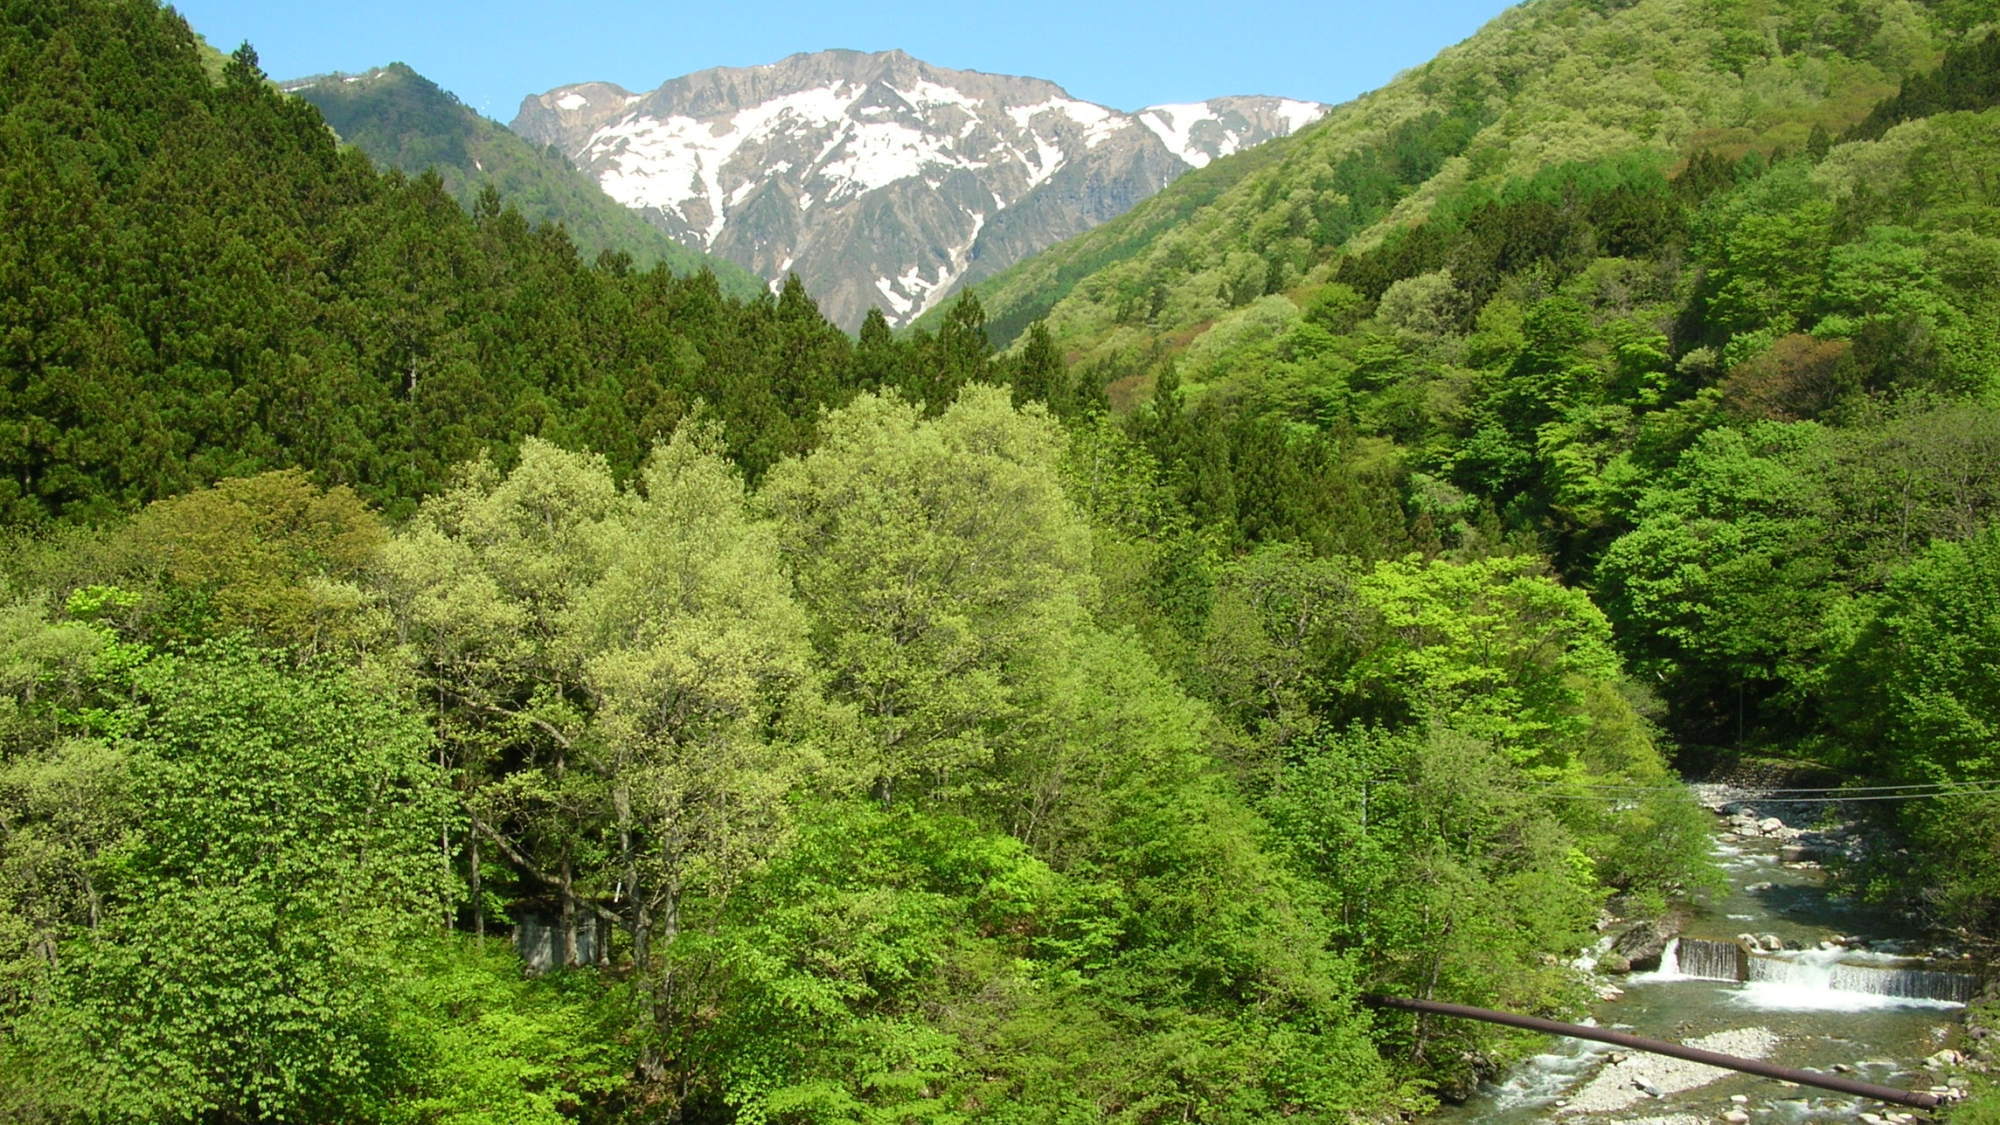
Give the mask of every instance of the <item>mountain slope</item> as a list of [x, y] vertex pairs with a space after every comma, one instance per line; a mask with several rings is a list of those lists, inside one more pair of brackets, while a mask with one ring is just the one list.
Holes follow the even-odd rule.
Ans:
[[483, 117], [404, 64], [397, 63], [361, 74], [323, 76], [287, 82], [282, 88], [315, 106], [337, 134], [380, 164], [413, 174], [435, 169], [451, 195], [469, 207], [485, 187], [492, 186], [532, 223], [561, 222], [585, 258], [593, 259], [603, 250], [627, 252], [641, 268], [661, 261], [683, 276], [707, 267], [715, 272], [726, 293], [745, 297], [759, 292], [762, 284], [734, 264], [687, 249], [604, 195], [595, 184], [556, 154], [537, 149], [503, 127]]
[[899, 52], [825, 51], [753, 68], [717, 68], [676, 79], [645, 95], [602, 83], [571, 84], [525, 100], [512, 128], [536, 144], [554, 145], [597, 178], [607, 192], [680, 240], [742, 264], [773, 283], [796, 271], [837, 322], [855, 326], [869, 307], [882, 307], [893, 323], [905, 323], [955, 291], [1039, 249], [1116, 216], [1190, 169], [1293, 131], [1317, 117], [1325, 107], [1277, 98], [1237, 97], [1123, 113], [1072, 98], [1050, 81], [938, 68]]
[[1115, 222], [1049, 251], [977, 287], [992, 323], [1015, 332], [1043, 314], [1070, 354], [1132, 365], [1165, 337], [1180, 345], [1260, 296], [1315, 287], [1330, 278], [1340, 252], [1373, 246], [1390, 229], [1416, 222], [1441, 199], [1489, 190], [1548, 167], [1626, 152], [1652, 152], [1671, 162], [1703, 149], [1730, 155], [1805, 145], [1816, 124], [1836, 131], [1857, 120], [1907, 72], [1937, 57], [1946, 20], [1937, 9], [1903, 0], [1877, 5], [1809, 0], [1539, 0], [1505, 12], [1474, 36], [1373, 93], [1336, 108], [1269, 162], [1197, 206], [1182, 195], [1216, 187], [1183, 180]]

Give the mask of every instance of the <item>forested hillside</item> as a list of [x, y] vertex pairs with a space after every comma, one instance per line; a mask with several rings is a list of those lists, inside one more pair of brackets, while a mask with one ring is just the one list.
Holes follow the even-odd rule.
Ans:
[[0, 515], [18, 524], [53, 517], [92, 521], [222, 477], [296, 465], [399, 513], [448, 480], [452, 464], [485, 453], [506, 464], [524, 434], [600, 450], [623, 476], [700, 401], [750, 474], [810, 445], [817, 410], [864, 386], [919, 384], [938, 395], [963, 382], [986, 349], [954, 319], [935, 335], [888, 342], [885, 331], [864, 332], [858, 345], [828, 324], [798, 286], [748, 300], [725, 297], [713, 277], [638, 269], [617, 253], [586, 263], [559, 229], [532, 226], [495, 191], [484, 191], [468, 216], [434, 175], [379, 174], [359, 152], [340, 149], [312, 106], [272, 90], [246, 50], [212, 84], [184, 26], [160, 26], [145, 5], [26, 6], [6, 27], [5, 109], [0, 109], [0, 198], [13, 234], [0, 249], [0, 359], [9, 371], [6, 438], [0, 441]]
[[[1329, 117], [1180, 222], [1131, 243], [1053, 289], [1046, 283], [1175, 203], [1173, 188], [1123, 220], [1038, 258], [982, 293], [1003, 332], [1057, 296], [1027, 347], [1065, 352], [1129, 414], [1196, 533], [1240, 554], [1277, 538], [1334, 554], [1542, 558], [1601, 609], [1690, 769], [1760, 755], [1879, 783], [1923, 784], [1959, 794], [1878, 809], [1883, 846], [1844, 874], [1849, 884], [1988, 949], [2000, 934], [1992, 745], [2000, 720], [1983, 673], [1995, 646], [1992, 518], [2000, 491], [2000, 240], [2000, 39], [1979, 5], [1642, 0], [1633, 4], [1538, 2], [1508, 12], [1476, 37]], [[1156, 652], [1189, 643], [1185, 624], [1154, 630]], [[1177, 603], [1149, 592], [1148, 611], [1174, 621]]]
[[[1702, 814], [1674, 788], [1605, 613], [1445, 476], [1420, 486], [1394, 436], [1262, 407], [1226, 414], [1166, 385], [1146, 412], [1116, 419], [1037, 327], [1012, 357], [991, 356], [977, 301], [902, 341], [876, 316], [850, 341], [796, 287], [748, 301], [608, 255], [586, 265], [561, 231], [531, 227], [495, 193], [466, 214], [435, 178], [384, 174], [336, 145], [313, 108], [272, 91], [245, 49], [210, 83], [186, 25], [150, 0], [8, 0], [0, 53], [1, 360], [9, 374], [0, 687], [0, 1116], [23, 1121], [1385, 1121], [1418, 1112], [1524, 1045], [1487, 1029], [1375, 1015], [1359, 1001], [1371, 989], [1549, 1012], [1575, 1011], [1587, 989], [1567, 965], [1608, 909], [1644, 917], [1706, 878]], [[1353, 285], [1333, 325], [1373, 323]], [[1915, 607], [1935, 588], [1913, 577], [1892, 588]], [[1603, 785], [1643, 786], [1643, 800], [1598, 800]], [[508, 934], [554, 964], [528, 973]], [[1980, 574], [1976, 555], [1942, 562], [1938, 574]]]
[[1444, 200], [1498, 192], [1547, 168], [1643, 151], [1671, 165], [1698, 151], [1734, 157], [1806, 145], [1816, 126], [1837, 133], [1862, 117], [1907, 74], [1929, 67], [1952, 37], [1992, 14], [1980, 3], [1911, 0], [1553, 0], [1511, 8], [1474, 36], [1374, 92], [1342, 106], [1286, 144], [1277, 163], [1249, 174], [1182, 222], [1156, 224], [1152, 212], [1184, 210], [1183, 192], [1200, 192], [1198, 184], [1176, 185], [1117, 221], [1044, 254], [975, 290], [1008, 339], [1045, 313], [1063, 346], [1086, 358], [1112, 360], [1120, 374], [1139, 367], [1162, 336], [1178, 346], [1265, 296], [1309, 290], [1332, 279], [1342, 253], [1372, 247], [1389, 231], [1419, 221]]
[[531, 224], [559, 223], [587, 260], [607, 251], [626, 254], [641, 269], [663, 263], [682, 276], [710, 269], [728, 297], [750, 298], [765, 288], [761, 280], [735, 264], [688, 249], [605, 195], [592, 179], [572, 166], [559, 151], [537, 149], [503, 126], [485, 118], [406, 65], [397, 63], [362, 74], [338, 75], [287, 82], [286, 91], [313, 104], [342, 140], [360, 149], [380, 165], [415, 175], [434, 170], [451, 196], [470, 209], [488, 187], [493, 189]]

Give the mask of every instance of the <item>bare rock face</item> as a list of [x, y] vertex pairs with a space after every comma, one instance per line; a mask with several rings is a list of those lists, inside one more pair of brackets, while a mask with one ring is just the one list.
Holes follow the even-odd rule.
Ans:
[[1267, 97], [1230, 97], [1124, 113], [1073, 98], [1050, 81], [937, 68], [900, 52], [826, 51], [799, 55], [762, 67], [702, 70], [640, 95], [603, 82], [565, 86], [525, 99], [511, 128], [536, 144], [556, 146], [610, 195], [687, 245], [735, 261], [776, 284], [796, 272], [833, 320], [851, 329], [875, 306], [894, 324], [907, 323], [960, 288], [1127, 210], [1187, 170], [1302, 127], [1326, 112], [1322, 104]]

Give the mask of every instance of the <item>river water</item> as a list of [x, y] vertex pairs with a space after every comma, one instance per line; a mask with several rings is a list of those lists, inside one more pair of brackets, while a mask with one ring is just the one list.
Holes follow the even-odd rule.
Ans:
[[[1612, 979], [1624, 993], [1594, 1006], [1595, 1023], [1640, 1035], [1762, 1057], [1785, 1066], [1833, 1071], [1883, 1085], [1926, 1090], [1944, 1079], [1923, 1069], [1922, 1060], [1938, 1052], [1962, 1005], [1953, 1001], [1883, 993], [1964, 993], [1972, 981], [1962, 977], [1923, 978], [1901, 954], [1918, 952], [1899, 920], [1832, 897], [1818, 868], [1779, 862], [1778, 841], [1750, 838], [1713, 844], [1729, 884], [1700, 905], [1687, 931], [1690, 963], [1682, 966], [1679, 946], [1671, 948], [1659, 971]], [[1520, 1064], [1461, 1106], [1446, 1107], [1430, 1121], [1495, 1125], [1535, 1122], [1650, 1122], [1659, 1125], [1722, 1121], [1727, 1113], [1784, 1125], [1857, 1120], [1863, 1112], [1887, 1116], [1899, 1107], [1571, 1039], [1553, 1039], [1547, 1051]], [[1703, 945], [1691, 939], [1729, 942], [1744, 932], [1774, 935], [1804, 949], [1737, 959], [1735, 945]], [[1836, 935], [1859, 939], [1864, 949], [1819, 949]], [[1732, 977], [1747, 969], [1750, 981], [1702, 979], [1693, 973]]]

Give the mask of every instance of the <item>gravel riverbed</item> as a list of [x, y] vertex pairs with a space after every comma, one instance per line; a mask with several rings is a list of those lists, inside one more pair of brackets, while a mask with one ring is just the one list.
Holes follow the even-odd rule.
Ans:
[[[1561, 1108], [1564, 1115], [1608, 1113], [1628, 1108], [1648, 1100], [1696, 1088], [1730, 1075], [1732, 1071], [1671, 1057], [1638, 1052], [1610, 1061]], [[1748, 1027], [1718, 1032], [1687, 1041], [1685, 1045], [1748, 1058], [1765, 1059], [1777, 1045], [1780, 1039], [1764, 1027]]]

